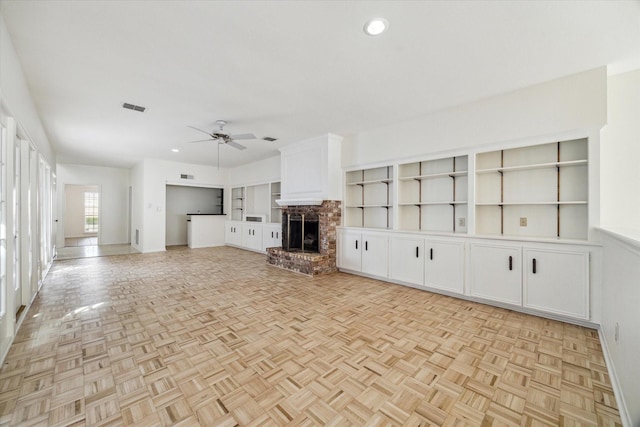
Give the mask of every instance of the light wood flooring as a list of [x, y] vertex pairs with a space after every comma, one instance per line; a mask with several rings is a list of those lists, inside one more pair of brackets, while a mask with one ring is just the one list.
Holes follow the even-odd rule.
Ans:
[[596, 330], [571, 325], [342, 273], [312, 278], [267, 266], [263, 255], [226, 247], [192, 250], [183, 247], [156, 254], [141, 254], [56, 261], [34, 305], [30, 309], [0, 373], [0, 425], [99, 426], [103, 425], [168, 426], [313, 426], [451, 426], [534, 426], [621, 425]]

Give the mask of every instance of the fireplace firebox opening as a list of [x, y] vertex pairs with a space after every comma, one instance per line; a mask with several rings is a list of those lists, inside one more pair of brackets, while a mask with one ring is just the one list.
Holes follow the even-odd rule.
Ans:
[[285, 220], [286, 227], [283, 233], [283, 248], [288, 251], [293, 252], [302, 252], [319, 253], [319, 218], [317, 214], [305, 214], [287, 213]]

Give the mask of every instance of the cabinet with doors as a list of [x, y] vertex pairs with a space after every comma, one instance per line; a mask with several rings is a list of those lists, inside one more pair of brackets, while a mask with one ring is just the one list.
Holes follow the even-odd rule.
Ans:
[[451, 241], [417, 235], [393, 234], [390, 238], [390, 277], [394, 280], [460, 294], [464, 293], [464, 261], [465, 245], [464, 241]]
[[567, 239], [587, 239], [588, 225], [588, 142], [585, 138], [524, 147], [500, 150], [478, 154], [476, 158], [476, 233], [486, 235], [513, 236]]
[[552, 314], [586, 320], [590, 318], [590, 254], [594, 247], [571, 245], [567, 247], [552, 244], [530, 243], [515, 244], [496, 241], [489, 243], [479, 243], [475, 242], [470, 244], [470, 295], [484, 299], [509, 304]]
[[470, 294], [476, 297], [508, 304], [521, 305], [522, 301], [522, 273], [521, 246], [493, 243], [471, 243], [469, 251], [470, 265]]
[[392, 208], [393, 200], [393, 166], [388, 166], [348, 171], [345, 178], [346, 187], [345, 192], [345, 225], [352, 227], [389, 229], [393, 227], [393, 212]]
[[265, 252], [267, 248], [272, 247], [281, 247], [282, 245], [281, 224], [266, 224], [262, 226], [262, 248]]
[[523, 306], [529, 308], [565, 316], [587, 319], [589, 318], [589, 266], [590, 255], [588, 251], [580, 250], [559, 250], [551, 248], [537, 248], [523, 247], [523, 257], [525, 272], [523, 276]]
[[225, 223], [225, 244], [231, 245], [246, 249], [263, 252], [269, 247], [281, 246], [281, 211], [275, 200], [280, 197], [280, 181], [252, 185], [232, 187], [231, 192], [231, 220]]
[[349, 231], [343, 230], [338, 233], [338, 245], [340, 249], [340, 255], [338, 259], [339, 267], [343, 269], [364, 273], [381, 277], [387, 277], [388, 273], [388, 261], [389, 257], [388, 250], [388, 236], [384, 233], [367, 232]]
[[242, 221], [225, 221], [225, 244], [236, 246], [242, 246]]
[[242, 246], [248, 249], [259, 251], [263, 251], [262, 242], [262, 224], [249, 223], [245, 222], [242, 225]]
[[467, 229], [468, 205], [468, 156], [465, 155], [403, 164], [399, 164], [398, 191], [398, 221], [400, 230], [408, 230], [459, 233], [466, 233]]

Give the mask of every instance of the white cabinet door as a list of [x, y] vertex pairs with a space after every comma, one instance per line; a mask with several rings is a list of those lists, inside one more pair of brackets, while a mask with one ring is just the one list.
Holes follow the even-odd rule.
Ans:
[[238, 246], [242, 246], [242, 224], [238, 222], [227, 221], [225, 224], [225, 244], [228, 244]]
[[363, 234], [362, 236], [363, 244], [361, 248], [362, 254], [362, 272], [382, 277], [388, 277], [388, 262], [389, 258], [388, 249], [388, 237], [385, 235], [371, 235]]
[[525, 247], [524, 252], [525, 265], [523, 306], [552, 313], [585, 319], [589, 319], [589, 255], [585, 252], [570, 252], [550, 250], [530, 249]]
[[522, 302], [522, 275], [521, 250], [519, 246], [496, 245], [473, 243], [470, 246], [470, 287], [471, 295], [491, 300], [520, 306]]
[[390, 246], [391, 244], [390, 257], [391, 261], [390, 266], [390, 277], [394, 279], [414, 284], [424, 285], [424, 239], [415, 237], [405, 237], [395, 236], [391, 238]]
[[251, 224], [245, 223], [242, 227], [242, 246], [246, 247], [246, 248], [255, 250], [260, 251], [262, 250], [262, 226], [258, 224]]
[[429, 287], [435, 288], [462, 294], [464, 290], [464, 243], [458, 242], [450, 242], [431, 240], [425, 241], [425, 280], [424, 284]]
[[280, 232], [281, 226], [279, 225], [263, 225], [262, 237], [263, 251], [270, 247], [282, 247], [281, 230]]
[[362, 237], [360, 233], [340, 232], [338, 236], [339, 240], [339, 246], [340, 252], [339, 256], [340, 264], [340, 268], [357, 271], [361, 271], [362, 265], [361, 259]]

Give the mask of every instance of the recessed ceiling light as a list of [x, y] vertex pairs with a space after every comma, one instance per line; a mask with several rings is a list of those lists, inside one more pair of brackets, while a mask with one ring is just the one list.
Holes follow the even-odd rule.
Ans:
[[170, 150], [173, 152], [176, 153], [180, 152], [179, 151], [179, 149], [174, 148]]
[[383, 18], [375, 18], [368, 21], [365, 25], [363, 29], [365, 34], [373, 36], [379, 35], [383, 33], [388, 27], [388, 21]]

